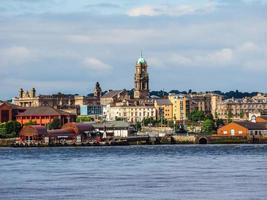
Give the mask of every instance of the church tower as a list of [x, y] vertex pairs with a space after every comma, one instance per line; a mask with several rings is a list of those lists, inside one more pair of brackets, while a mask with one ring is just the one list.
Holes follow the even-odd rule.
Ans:
[[135, 81], [134, 98], [137, 99], [144, 99], [149, 97], [149, 78], [147, 70], [147, 64], [141, 53], [141, 55], [136, 64], [135, 68]]
[[94, 97], [100, 98], [101, 96], [102, 90], [100, 86], [99, 82], [97, 82], [94, 90]]

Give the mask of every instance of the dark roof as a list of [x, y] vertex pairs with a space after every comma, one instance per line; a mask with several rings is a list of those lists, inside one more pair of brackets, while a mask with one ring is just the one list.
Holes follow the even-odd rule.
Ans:
[[267, 123], [265, 122], [255, 123], [247, 121], [238, 121], [233, 123], [237, 123], [237, 124], [246, 128], [249, 130], [267, 130]]
[[70, 115], [74, 115], [69, 113], [68, 113], [61, 110], [57, 109], [47, 106], [43, 106], [41, 107], [34, 107], [26, 108], [28, 109], [24, 112], [19, 114], [18, 116], [55, 116], [64, 115], [66, 116]]
[[26, 110], [26, 108], [18, 106], [14, 104], [8, 102], [2, 101], [0, 101], [0, 105], [1, 107], [4, 103], [5, 104], [9, 106], [13, 109], [22, 110]]
[[158, 105], [172, 105], [171, 101], [168, 99], [157, 99], [155, 100]]
[[112, 90], [108, 92], [101, 97], [102, 98], [111, 98], [123, 92], [125, 90]]

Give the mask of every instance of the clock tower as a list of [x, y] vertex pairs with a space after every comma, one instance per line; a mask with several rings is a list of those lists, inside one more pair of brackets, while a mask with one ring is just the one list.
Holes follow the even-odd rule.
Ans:
[[141, 55], [137, 62], [136, 61], [135, 72], [135, 76], [134, 81], [135, 85], [134, 92], [134, 98], [137, 99], [145, 99], [149, 97], [149, 78], [147, 70], [147, 66], [148, 67], [145, 59], [143, 57], [141, 52]]

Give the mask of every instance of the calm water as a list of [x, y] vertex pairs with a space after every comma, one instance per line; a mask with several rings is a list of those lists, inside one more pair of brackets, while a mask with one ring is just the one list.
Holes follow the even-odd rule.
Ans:
[[101, 147], [63, 148], [0, 148], [0, 199], [116, 199], [184, 199], [227, 200], [231, 199], [254, 200], [267, 200], [267, 145], [205, 145], [179, 146], [173, 145], [171, 146], [145, 146]]

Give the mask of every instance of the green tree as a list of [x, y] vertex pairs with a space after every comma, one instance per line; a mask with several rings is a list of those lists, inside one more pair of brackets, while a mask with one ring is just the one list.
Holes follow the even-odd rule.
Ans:
[[52, 130], [53, 129], [60, 129], [61, 127], [61, 122], [59, 118], [54, 118], [52, 122], [47, 125], [48, 129]]
[[124, 118], [120, 117], [117, 117], [116, 115], [115, 120], [116, 121], [124, 121]]
[[230, 110], [227, 114], [227, 119], [228, 123], [232, 122], [233, 114]]
[[0, 124], [0, 138], [8, 138], [17, 137], [19, 132], [21, 128], [21, 124], [19, 122], [15, 121], [11, 121], [4, 123]]
[[155, 126], [157, 124], [157, 120], [155, 120], [151, 117], [149, 118], [147, 118], [143, 119], [142, 124], [145, 126], [150, 126], [148, 125]]
[[239, 115], [242, 120], [244, 117], [244, 112], [242, 110]]
[[141, 122], [137, 122], [136, 125], [136, 130], [139, 131], [140, 131], [142, 127]]
[[216, 130], [217, 129], [224, 125], [224, 123], [223, 119], [217, 119], [215, 122], [216, 126]]
[[193, 110], [195, 111], [192, 111], [189, 115], [189, 120], [193, 122], [197, 122], [202, 121], [205, 119], [205, 115], [203, 111]]
[[213, 115], [210, 113], [206, 115], [205, 118], [205, 119], [209, 119], [214, 120]]
[[6, 134], [10, 134], [14, 133], [18, 134], [21, 128], [21, 124], [19, 122], [15, 121], [11, 121], [7, 122], [5, 126], [6, 126]]
[[95, 120], [91, 117], [89, 116], [78, 116], [76, 120], [76, 122], [90, 122]]
[[212, 133], [212, 130], [213, 132], [215, 128], [214, 123], [214, 121], [210, 119], [207, 119], [203, 122], [202, 127], [202, 131], [206, 133], [210, 133], [208, 134]]

